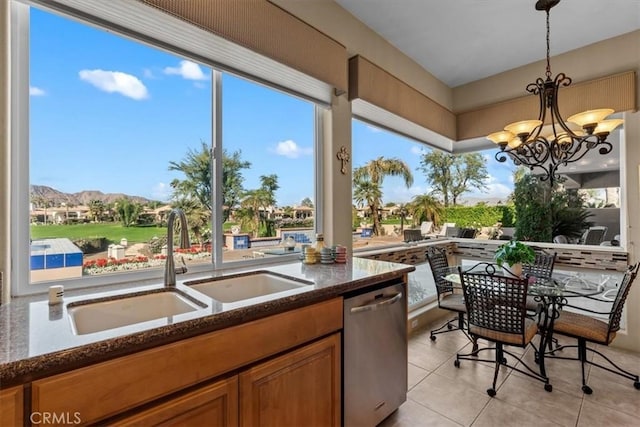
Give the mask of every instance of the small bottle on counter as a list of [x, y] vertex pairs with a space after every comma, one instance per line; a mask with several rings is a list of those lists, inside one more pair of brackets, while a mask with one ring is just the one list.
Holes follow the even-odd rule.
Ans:
[[316, 252], [320, 253], [321, 251], [324, 247], [324, 239], [323, 234], [319, 233], [317, 234], [316, 235]]

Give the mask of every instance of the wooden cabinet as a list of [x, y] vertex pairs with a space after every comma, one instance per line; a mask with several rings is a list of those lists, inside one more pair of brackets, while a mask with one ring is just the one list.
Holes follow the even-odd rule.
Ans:
[[24, 424], [23, 409], [23, 386], [0, 390], [0, 426], [20, 426]]
[[114, 426], [129, 427], [138, 426], [142, 427], [153, 426], [199, 426], [222, 427], [233, 427], [238, 426], [238, 383], [237, 376], [231, 377], [197, 389], [163, 403], [158, 404], [149, 409], [144, 410], [132, 416], [108, 424]]
[[240, 373], [240, 425], [244, 427], [261, 426], [339, 426], [341, 414], [341, 365], [340, 334], [336, 333], [328, 337], [289, 353], [253, 367]]
[[[114, 419], [156, 401], [180, 394], [184, 390], [243, 369], [268, 358], [302, 346], [319, 338], [340, 331], [342, 327], [342, 298], [333, 299], [158, 347], [35, 381], [31, 385], [31, 411], [41, 413], [78, 414], [82, 424], [89, 424], [108, 419]], [[180, 413], [186, 418], [200, 416], [197, 404], [198, 399], [213, 399], [212, 394], [204, 396], [191, 396], [185, 401], [178, 401], [175, 409], [159, 408], [157, 413], [149, 415], [162, 420], [165, 414]], [[335, 368], [340, 376], [339, 361], [329, 369], [321, 361], [329, 360], [329, 356], [312, 363], [313, 357], [300, 375], [295, 372], [282, 377], [282, 381], [289, 378], [310, 384], [321, 379], [316, 379], [314, 369], [332, 373]], [[217, 401], [224, 408], [230, 401]], [[340, 356], [338, 339], [337, 350], [333, 349], [336, 355]], [[280, 392], [272, 386], [268, 392]], [[210, 408], [206, 411], [218, 411]]]

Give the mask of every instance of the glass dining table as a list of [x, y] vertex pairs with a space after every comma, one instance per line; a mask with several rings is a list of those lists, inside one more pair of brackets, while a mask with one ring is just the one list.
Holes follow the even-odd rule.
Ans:
[[[590, 276], [576, 272], [554, 272], [551, 277], [541, 277], [529, 276], [529, 285], [527, 294], [540, 304], [539, 328], [541, 337], [540, 344], [536, 357], [536, 361], [539, 365], [541, 374], [546, 377], [546, 371], [544, 363], [545, 348], [552, 352], [553, 338], [553, 328], [554, 322], [558, 317], [563, 306], [569, 303], [569, 299], [576, 299], [582, 297], [609, 294], [616, 290], [615, 283], [607, 273], [599, 276]], [[511, 274], [489, 263], [478, 263], [474, 264], [451, 266], [438, 272], [438, 275], [448, 282], [453, 284], [454, 290], [462, 292], [460, 272], [473, 272], [504, 275]]]

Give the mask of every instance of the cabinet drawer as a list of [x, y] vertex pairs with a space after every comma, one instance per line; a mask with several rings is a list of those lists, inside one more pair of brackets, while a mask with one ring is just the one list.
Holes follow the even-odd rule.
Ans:
[[83, 423], [90, 423], [109, 417], [198, 383], [221, 375], [248, 364], [338, 330], [342, 328], [342, 297], [334, 299], [155, 348], [36, 381], [32, 382], [32, 411], [66, 413], [78, 413]]

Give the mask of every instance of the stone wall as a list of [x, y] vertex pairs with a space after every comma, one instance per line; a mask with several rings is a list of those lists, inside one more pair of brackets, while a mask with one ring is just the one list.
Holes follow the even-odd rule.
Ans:
[[[358, 257], [413, 265], [426, 262], [426, 250], [429, 246], [446, 247], [448, 255], [463, 259], [474, 259], [486, 261], [491, 260], [497, 247], [506, 242], [502, 241], [463, 239], [454, 239], [456, 240], [429, 244], [423, 244], [415, 246], [397, 247], [353, 254]], [[541, 248], [551, 253], [556, 252], [556, 266], [570, 268], [586, 268], [591, 269], [624, 272], [628, 266], [629, 259], [627, 251], [605, 249], [599, 250], [597, 246], [591, 246], [543, 244], [536, 244], [536, 247]]]
[[[535, 246], [543, 249], [551, 253], [556, 252], [556, 267], [583, 268], [623, 272], [627, 269], [629, 260], [628, 253], [622, 250], [617, 251], [607, 250], [599, 250], [597, 246], [564, 245], [544, 244], [536, 243]], [[455, 243], [455, 255], [459, 257], [469, 259], [488, 260], [492, 259], [497, 245], [504, 243], [488, 244], [490, 241], [479, 242], [469, 241], [459, 242]]]

